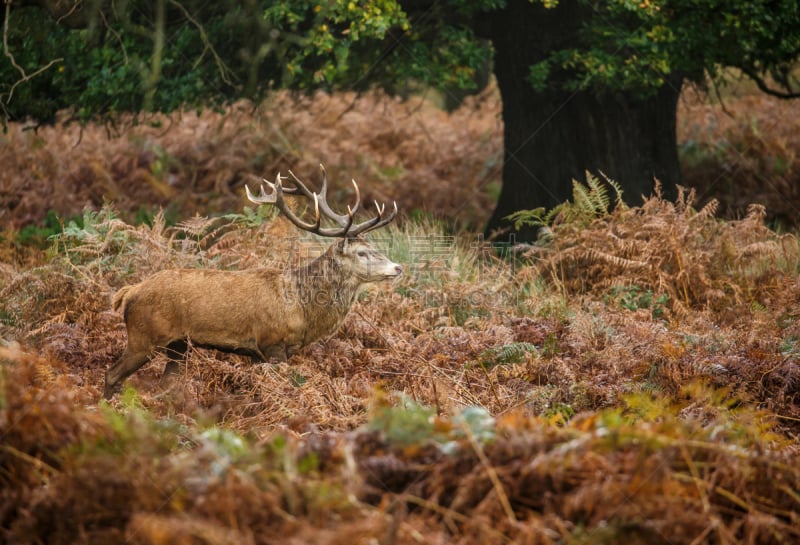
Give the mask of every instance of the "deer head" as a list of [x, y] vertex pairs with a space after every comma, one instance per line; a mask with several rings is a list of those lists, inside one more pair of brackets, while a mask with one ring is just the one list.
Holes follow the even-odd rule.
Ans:
[[[322, 186], [319, 193], [312, 192], [292, 171], [288, 171], [294, 183], [294, 187], [284, 187], [282, 176], [278, 174], [274, 183], [264, 179], [258, 196], [253, 195], [248, 186], [245, 186], [248, 199], [255, 204], [271, 204], [277, 207], [285, 217], [302, 230], [322, 236], [342, 239], [329, 249], [328, 253], [335, 259], [335, 265], [349, 272], [360, 284], [396, 277], [402, 273], [402, 267], [392, 262], [360, 236], [393, 222], [398, 210], [396, 202], [393, 203], [393, 210], [385, 215], [385, 206], [375, 202], [376, 214], [373, 218], [354, 224], [354, 216], [360, 205], [360, 192], [356, 181], [352, 180], [355, 193], [355, 203], [352, 207], [348, 205], [346, 214], [340, 214], [334, 211], [327, 202], [328, 183], [326, 170], [320, 165], [322, 176]], [[289, 208], [284, 199], [284, 194], [303, 195], [313, 202], [314, 221], [309, 223], [300, 218]], [[322, 216], [335, 223], [337, 227], [322, 227]], [[264, 184], [270, 187], [271, 193], [265, 191]]]

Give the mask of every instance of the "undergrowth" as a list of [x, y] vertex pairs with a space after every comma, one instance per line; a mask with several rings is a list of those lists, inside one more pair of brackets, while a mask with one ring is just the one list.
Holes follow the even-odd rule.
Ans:
[[422, 98], [403, 102], [378, 93], [299, 96], [281, 90], [259, 105], [240, 101], [222, 112], [212, 110], [179, 112], [171, 116], [154, 116], [150, 123], [128, 124], [125, 134], [110, 134], [108, 125], [58, 125], [29, 130], [23, 125], [11, 124], [0, 142], [0, 217], [5, 225], [19, 229], [44, 223], [48, 214], [67, 219], [80, 214], [87, 205], [96, 210], [110, 200], [129, 222], [150, 218], [160, 207], [172, 218], [237, 210], [244, 195], [244, 183], [256, 183], [263, 177], [271, 178], [290, 169], [313, 182], [320, 163], [325, 163], [331, 179], [341, 187], [352, 177], [361, 184], [365, 202], [394, 200], [408, 213], [436, 213], [458, 218], [460, 224], [476, 228], [487, 220], [493, 202], [485, 188], [499, 184], [502, 146], [499, 100], [492, 94], [470, 99], [455, 113], [448, 114]]
[[[243, 207], [239, 187], [253, 171], [286, 170], [316, 172], [317, 153], [331, 156], [381, 202], [408, 193], [403, 210], [431, 198], [443, 210], [483, 207], [436, 178], [468, 175], [466, 193], [491, 178], [480, 155], [466, 149], [463, 165], [445, 153], [438, 172], [413, 163], [414, 154], [435, 155], [398, 117], [403, 109], [390, 102], [386, 107], [395, 125], [364, 122], [375, 103], [367, 97], [342, 114], [340, 99], [317, 98], [304, 111], [287, 107], [281, 115], [297, 121], [295, 133], [252, 119], [258, 135], [237, 152], [248, 118], [243, 109], [224, 121], [208, 113], [164, 133], [156, 150], [152, 134], [110, 145], [115, 161], [95, 161], [85, 147], [72, 151], [73, 163], [57, 162], [48, 147], [37, 160], [16, 157], [17, 166], [65, 181], [83, 172], [75, 190], [111, 191], [116, 205], [97, 205], [37, 236], [41, 247], [19, 244], [18, 231], [6, 230], [0, 241], [0, 541], [11, 543], [331, 543], [687, 543], [772, 544], [800, 541], [800, 442], [800, 288], [797, 238], [768, 228], [764, 207], [755, 204], [739, 219], [719, 219], [715, 202], [703, 202], [689, 189], [672, 202], [655, 193], [639, 207], [624, 207], [610, 181], [592, 176], [575, 187], [575, 199], [557, 208], [519, 214], [543, 229], [535, 245], [500, 249], [423, 214], [372, 234], [372, 241], [405, 270], [397, 282], [377, 284], [361, 295], [339, 332], [281, 363], [258, 365], [235, 355], [189, 347], [179, 375], [161, 384], [162, 355], [127, 380], [128, 389], [107, 403], [99, 401], [105, 370], [121, 355], [127, 341], [123, 318], [110, 310], [115, 290], [173, 267], [233, 269], [297, 266], [322, 251], [328, 242], [296, 231], [290, 223], [266, 210]], [[125, 192], [165, 191], [182, 203], [222, 202], [212, 218], [183, 207], [173, 222], [158, 212], [144, 222], [133, 221], [134, 200]], [[62, 205], [74, 213], [72, 197], [44, 191], [16, 197], [12, 221]], [[357, 128], [373, 139], [379, 161], [355, 144]], [[448, 135], [449, 142], [468, 141], [486, 128], [484, 121], [470, 120], [473, 136]], [[36, 134], [19, 132], [8, 137], [44, 149]], [[183, 198], [178, 178], [190, 180], [195, 196]], [[113, 185], [138, 171], [139, 186]], [[352, 195], [341, 190], [330, 198], [347, 203]], [[188, 133], [200, 149], [180, 147]], [[154, 153], [133, 159], [143, 148]]]
[[397, 404], [380, 392], [373, 397], [370, 421], [350, 434], [276, 432], [262, 439], [213, 425], [189, 425], [153, 415], [134, 394], [128, 393], [117, 407], [92, 407], [87, 389], [75, 385], [52, 360], [0, 347], [0, 482], [0, 526], [4, 542], [25, 543], [303, 543], [380, 542], [417, 543], [423, 534], [427, 543], [463, 542], [591, 543], [778, 543], [799, 540], [797, 445], [771, 433], [770, 416], [697, 386], [685, 391], [685, 398], [706, 408], [704, 414], [685, 414], [686, 408], [663, 397], [628, 396], [619, 408], [581, 414], [571, 419], [533, 418], [517, 410], [493, 419], [484, 410], [468, 409], [446, 416], [410, 401]]
[[720, 203], [720, 213], [729, 218], [741, 217], [747, 213], [748, 206], [755, 201], [762, 204], [768, 212], [769, 223], [788, 229], [798, 225], [798, 211], [800, 207], [800, 186], [796, 183], [800, 176], [800, 133], [796, 102], [778, 99], [759, 93], [750, 93], [743, 96], [725, 96], [715, 101], [690, 90], [683, 94], [679, 106], [677, 130], [683, 177], [687, 185], [696, 189], [702, 203], [715, 199]]
[[[88, 205], [97, 211], [105, 200], [112, 201], [128, 222], [148, 220], [162, 207], [171, 219], [196, 214], [225, 213], [238, 208], [244, 184], [288, 170], [312, 178], [320, 162], [325, 162], [332, 180], [357, 179], [370, 200], [395, 201], [413, 218], [433, 213], [465, 227], [478, 228], [487, 220], [498, 193], [502, 167], [502, 132], [500, 95], [492, 85], [480, 98], [471, 98], [450, 116], [422, 98], [403, 102], [378, 94], [327, 94], [299, 97], [281, 91], [260, 105], [239, 102], [224, 111], [182, 112], [135, 125], [121, 121], [127, 132], [118, 135], [110, 126], [59, 125], [32, 130], [23, 124], [11, 124], [0, 145], [0, 223], [14, 234], [27, 227], [22, 239], [39, 242], [57, 226], [53, 218], [74, 218]], [[700, 205], [717, 198], [723, 218], [742, 217], [753, 201], [765, 205], [770, 223], [777, 221], [786, 228], [796, 225], [800, 200], [797, 187], [800, 125], [795, 103], [762, 95], [728, 96], [719, 104], [687, 89], [679, 103], [678, 142], [685, 184], [698, 190]]]
[[589, 198], [564, 205], [549, 225], [521, 268], [471, 238], [451, 235], [432, 222], [387, 228], [374, 242], [407, 269], [399, 282], [376, 285], [361, 297], [339, 333], [276, 365], [255, 365], [237, 356], [190, 348], [178, 378], [161, 385], [162, 355], [129, 379], [129, 388], [109, 404], [98, 403], [105, 371], [126, 346], [123, 320], [109, 309], [114, 290], [170, 267], [238, 268], [294, 266], [319, 253], [326, 243], [308, 235], [299, 237], [285, 221], [251, 209], [211, 219], [199, 216], [168, 226], [160, 214], [148, 225], [130, 226], [108, 206], [67, 225], [52, 241], [49, 260], [31, 269], [7, 267], [0, 275], [1, 398], [0, 521], [4, 541], [19, 543], [211, 543], [336, 542], [344, 536], [412, 543], [422, 534], [430, 542], [487, 542], [777, 543], [798, 539], [798, 423], [800, 419], [797, 240], [767, 230], [758, 211], [740, 221], [715, 220], [712, 207], [694, 210], [690, 192], [670, 203], [655, 195], [638, 208], [611, 207], [607, 186], [596, 184], [576, 188]]
[[[523, 212], [516, 215], [516, 221], [544, 226], [541, 242], [528, 248], [527, 254], [536, 261], [534, 273], [545, 276], [568, 293], [644, 291], [650, 294], [648, 308], [655, 302], [679, 317], [692, 309], [708, 309], [720, 312], [747, 305], [765, 307], [779, 286], [800, 270], [800, 248], [796, 237], [791, 234], [779, 235], [764, 226], [765, 210], [762, 205], [752, 205], [743, 220], [721, 221], [714, 217], [718, 204], [714, 199], [698, 210], [694, 208], [695, 192], [679, 187], [676, 202], [662, 199], [658, 183], [654, 195], [646, 199], [641, 207], [629, 208], [621, 203], [619, 189], [615, 185], [617, 205], [611, 211], [608, 190], [589, 174], [586, 186], [576, 182], [574, 200], [558, 207], [545, 217]], [[628, 299], [626, 306], [639, 305]]]

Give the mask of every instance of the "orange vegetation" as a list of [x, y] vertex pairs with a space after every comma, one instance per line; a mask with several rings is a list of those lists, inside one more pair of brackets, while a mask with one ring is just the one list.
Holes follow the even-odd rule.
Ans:
[[[242, 206], [241, 186], [256, 173], [312, 172], [323, 158], [333, 180], [354, 176], [381, 202], [397, 197], [406, 210], [432, 203], [435, 211], [477, 226], [488, 211], [487, 185], [498, 179], [497, 102], [489, 95], [451, 116], [378, 97], [321, 96], [296, 103], [280, 94], [259, 110], [240, 104], [227, 113], [184, 114], [172, 127], [137, 126], [110, 142], [100, 127], [85, 128], [81, 145], [78, 128], [40, 129], [39, 134], [12, 128], [0, 153], [12, 168], [0, 172], [5, 219], [18, 226], [54, 210], [73, 215], [88, 201], [97, 208], [67, 225], [47, 250], [20, 250], [14, 231], [6, 230], [0, 248], [0, 539], [8, 543], [266, 544], [273, 543], [515, 543], [768, 544], [800, 541], [800, 325], [799, 249], [796, 236], [767, 229], [764, 207], [753, 205], [736, 220], [719, 220], [716, 203], [687, 190], [673, 203], [654, 195], [640, 207], [609, 210], [599, 185], [575, 189], [587, 198], [561, 207], [538, 244], [513, 249], [492, 247], [461, 230], [416, 217], [374, 236], [374, 243], [408, 271], [398, 282], [377, 285], [361, 297], [338, 333], [283, 362], [255, 364], [241, 357], [191, 348], [180, 374], [167, 385], [158, 383], [165, 359], [159, 356], [128, 381], [133, 389], [101, 404], [103, 372], [125, 349], [125, 324], [109, 307], [114, 290], [166, 268], [288, 266], [314, 254], [320, 240], [300, 237], [280, 219]], [[138, 227], [129, 220], [138, 206], [172, 203], [180, 221], [169, 227], [162, 213]], [[209, 218], [194, 211], [232, 212]], [[105, 194], [115, 205], [100, 207]]]

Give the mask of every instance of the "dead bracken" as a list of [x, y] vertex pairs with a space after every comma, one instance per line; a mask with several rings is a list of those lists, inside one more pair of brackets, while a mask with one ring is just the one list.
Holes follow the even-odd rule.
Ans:
[[[126, 381], [126, 388], [108, 403], [100, 403], [105, 371], [126, 347], [125, 323], [110, 305], [115, 291], [167, 269], [231, 270], [298, 267], [324, 252], [327, 245], [261, 209], [244, 208], [245, 157], [233, 143], [249, 115], [235, 110], [214, 141], [194, 135], [212, 115], [191, 120], [199, 125], [164, 133], [170, 148], [204, 156], [196, 173], [200, 200], [218, 180], [225, 215], [187, 217], [170, 226], [162, 213], [136, 226], [109, 206], [86, 211], [80, 221], [66, 222], [45, 251], [23, 247], [13, 231], [5, 231], [0, 248], [0, 541], [7, 543], [265, 544], [272, 543], [686, 543], [768, 544], [800, 542], [800, 445], [800, 291], [797, 236], [768, 229], [763, 207], [755, 206], [735, 220], [719, 219], [714, 206], [686, 191], [675, 201], [651, 195], [641, 207], [610, 209], [598, 186], [576, 185], [583, 197], [561, 208], [538, 243], [506, 255], [456, 229], [423, 218], [387, 226], [369, 242], [405, 270], [396, 282], [372, 284], [333, 336], [300, 349], [285, 362], [255, 366], [241, 356], [187, 346], [180, 378], [165, 388], [158, 383], [167, 358], [161, 353]], [[409, 173], [369, 167], [355, 175], [382, 203], [393, 198], [391, 179], [416, 199], [432, 198], [445, 211], [455, 202], [480, 211], [470, 195], [480, 174], [474, 148], [453, 152], [459, 142], [470, 145], [482, 122], [461, 113], [450, 133], [439, 117], [432, 136], [416, 136], [401, 122], [369, 125], [375, 151], [391, 149], [399, 165], [416, 153], [429, 156]], [[11, 170], [25, 173], [83, 172], [95, 189], [118, 178], [105, 175], [111, 164], [128, 173], [123, 142], [113, 141], [99, 160], [103, 144], [74, 150], [83, 160], [54, 161], [71, 136], [52, 143], [47, 136]], [[365, 157], [351, 140], [356, 122], [342, 117], [348, 139], [308, 139], [339, 159], [329, 167], [340, 174]], [[51, 191], [32, 191], [20, 177], [11, 193], [27, 195], [13, 211], [31, 213], [53, 202]], [[342, 98], [321, 98], [307, 111], [286, 109], [289, 117], [318, 116]], [[307, 160], [269, 166], [271, 172], [312, 168]], [[265, 142], [256, 138], [241, 151], [246, 156]], [[445, 152], [421, 145], [433, 136]], [[419, 192], [404, 185], [419, 173]], [[120, 189], [121, 206], [135, 201]], [[154, 161], [140, 168], [154, 176]], [[159, 186], [130, 184], [142, 192]]]

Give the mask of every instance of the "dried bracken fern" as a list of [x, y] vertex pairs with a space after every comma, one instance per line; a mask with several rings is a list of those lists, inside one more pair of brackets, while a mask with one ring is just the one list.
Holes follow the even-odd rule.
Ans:
[[317, 172], [320, 161], [325, 163], [333, 180], [354, 178], [363, 184], [365, 201], [396, 202], [405, 210], [423, 209], [458, 217], [461, 222], [478, 227], [487, 217], [492, 201], [484, 187], [499, 180], [502, 149], [499, 97], [491, 92], [471, 100], [451, 115], [422, 100], [403, 102], [379, 93], [297, 96], [281, 90], [259, 106], [240, 101], [224, 111], [180, 112], [127, 128], [125, 135], [110, 139], [103, 125], [42, 127], [35, 133], [13, 123], [0, 146], [0, 208], [4, 224], [20, 226], [41, 222], [50, 209], [65, 218], [80, 214], [85, 206], [96, 210], [109, 200], [130, 219], [136, 211], [161, 206], [182, 217], [203, 213], [241, 211], [244, 183], [291, 169], [302, 176]]
[[[190, 117], [160, 138], [145, 127], [128, 141], [104, 146], [120, 156], [110, 164], [88, 155], [68, 166], [48, 149], [22, 174], [30, 182], [54, 172], [85, 175], [75, 189], [83, 205], [83, 190], [119, 192], [121, 205], [139, 206], [127, 193], [184, 196], [184, 184], [198, 191], [175, 227], [157, 214], [150, 225], [131, 226], [106, 207], [66, 226], [49, 253], [22, 256], [9, 238], [0, 244], [0, 509], [0, 541], [12, 543], [455, 543], [706, 543], [754, 544], [798, 541], [797, 453], [800, 416], [800, 293], [796, 238], [768, 230], [763, 207], [755, 206], [738, 222], [717, 221], [715, 201], [700, 208], [689, 190], [670, 203], [655, 196], [633, 210], [614, 205], [614, 186], [593, 177], [577, 190], [582, 197], [547, 217], [550, 240], [532, 249], [533, 263], [499, 259], [477, 239], [434, 223], [409, 221], [373, 242], [406, 269], [403, 279], [371, 288], [332, 338], [311, 345], [285, 363], [262, 364], [192, 346], [178, 374], [162, 384], [163, 354], [129, 381], [133, 387], [107, 405], [98, 403], [104, 372], [126, 346], [123, 318], [110, 310], [113, 291], [166, 267], [289, 267], [318, 253], [321, 242], [298, 235], [290, 224], [249, 209], [215, 218], [195, 216], [195, 205], [229, 201], [221, 210], [240, 210], [237, 186], [255, 170], [316, 172], [319, 149], [362, 174], [374, 173], [383, 184], [364, 184], [384, 200], [394, 191], [412, 194], [407, 204], [435, 196], [439, 207], [457, 206], [460, 195], [437, 176], [482, 183], [493, 176], [475, 138], [486, 128], [484, 104], [460, 115], [469, 136], [453, 130], [443, 139], [470, 157], [461, 163], [409, 129], [397, 115], [407, 105], [386, 103], [392, 127], [376, 122], [369, 95], [342, 114], [341, 103], [323, 95], [284, 102], [299, 134], [318, 135], [298, 148], [295, 133], [253, 118], [253, 110]], [[14, 214], [52, 205], [56, 195], [28, 191]], [[465, 414], [479, 414], [493, 424], [482, 429], [469, 426]], [[362, 130], [379, 156], [364, 155], [356, 130]], [[259, 134], [273, 138], [257, 162], [245, 164], [265, 141]], [[427, 158], [444, 169], [432, 171], [413, 157]], [[437, 140], [438, 113], [425, 126]], [[423, 195], [408, 177], [427, 179]], [[175, 163], [176, 149], [186, 153], [185, 163]], [[137, 188], [114, 181], [135, 179]], [[290, 110], [301, 103], [312, 113]], [[273, 165], [274, 151], [287, 154]]]
[[726, 218], [744, 215], [750, 202], [757, 201], [765, 206], [769, 214], [768, 222], [778, 221], [787, 226], [797, 226], [799, 189], [796, 181], [800, 175], [800, 128], [796, 111], [796, 104], [757, 93], [743, 96], [727, 96], [718, 101], [710, 101], [705, 97], [689, 90], [683, 94], [678, 113], [678, 138], [683, 174], [687, 184], [696, 188], [703, 200], [713, 196], [719, 203], [719, 210]]
[[[764, 226], [764, 208], [756, 205], [750, 208], [746, 217], [736, 221], [722, 222], [713, 217], [717, 205], [712, 201], [699, 211], [693, 209], [695, 191], [680, 188], [677, 200], [671, 203], [662, 198], [657, 188], [656, 193], [637, 208], [616, 207], [613, 211], [597, 215], [594, 206], [588, 207], [596, 217], [588, 224], [582, 219], [572, 223], [565, 216], [551, 226], [547, 240], [531, 249], [535, 270], [551, 279], [570, 293], [585, 293], [594, 289], [615, 286], [634, 286], [668, 296], [674, 312], [682, 312], [677, 306], [718, 310], [765, 300], [785, 277], [797, 270], [800, 254], [797, 239], [791, 235], [778, 235]], [[585, 209], [587, 205], [576, 203], [565, 209]], [[586, 195], [597, 191], [588, 186], [578, 194]], [[585, 198], [581, 202], [591, 202]]]
[[733, 545], [798, 541], [797, 447], [770, 432], [770, 415], [703, 387], [686, 388], [681, 395], [689, 404], [676, 404], [657, 396], [626, 396], [623, 408], [580, 414], [571, 419], [533, 418], [515, 409], [494, 420], [485, 410], [470, 408], [443, 415], [401, 396], [372, 395], [369, 426], [349, 433], [283, 431], [257, 440], [221, 427], [156, 418], [141, 406], [141, 400], [128, 395], [123, 411], [87, 406], [87, 388], [68, 384], [59, 366], [53, 378], [42, 379], [38, 370], [52, 363], [16, 349], [0, 349], [0, 432], [4, 438], [0, 451], [0, 519], [4, 541], [16, 543], [95, 543], [99, 542], [166, 543], [335, 543], [386, 538], [400, 544], [425, 542], [446, 543], [597, 541], [647, 543], [688, 543], [719, 538]]

